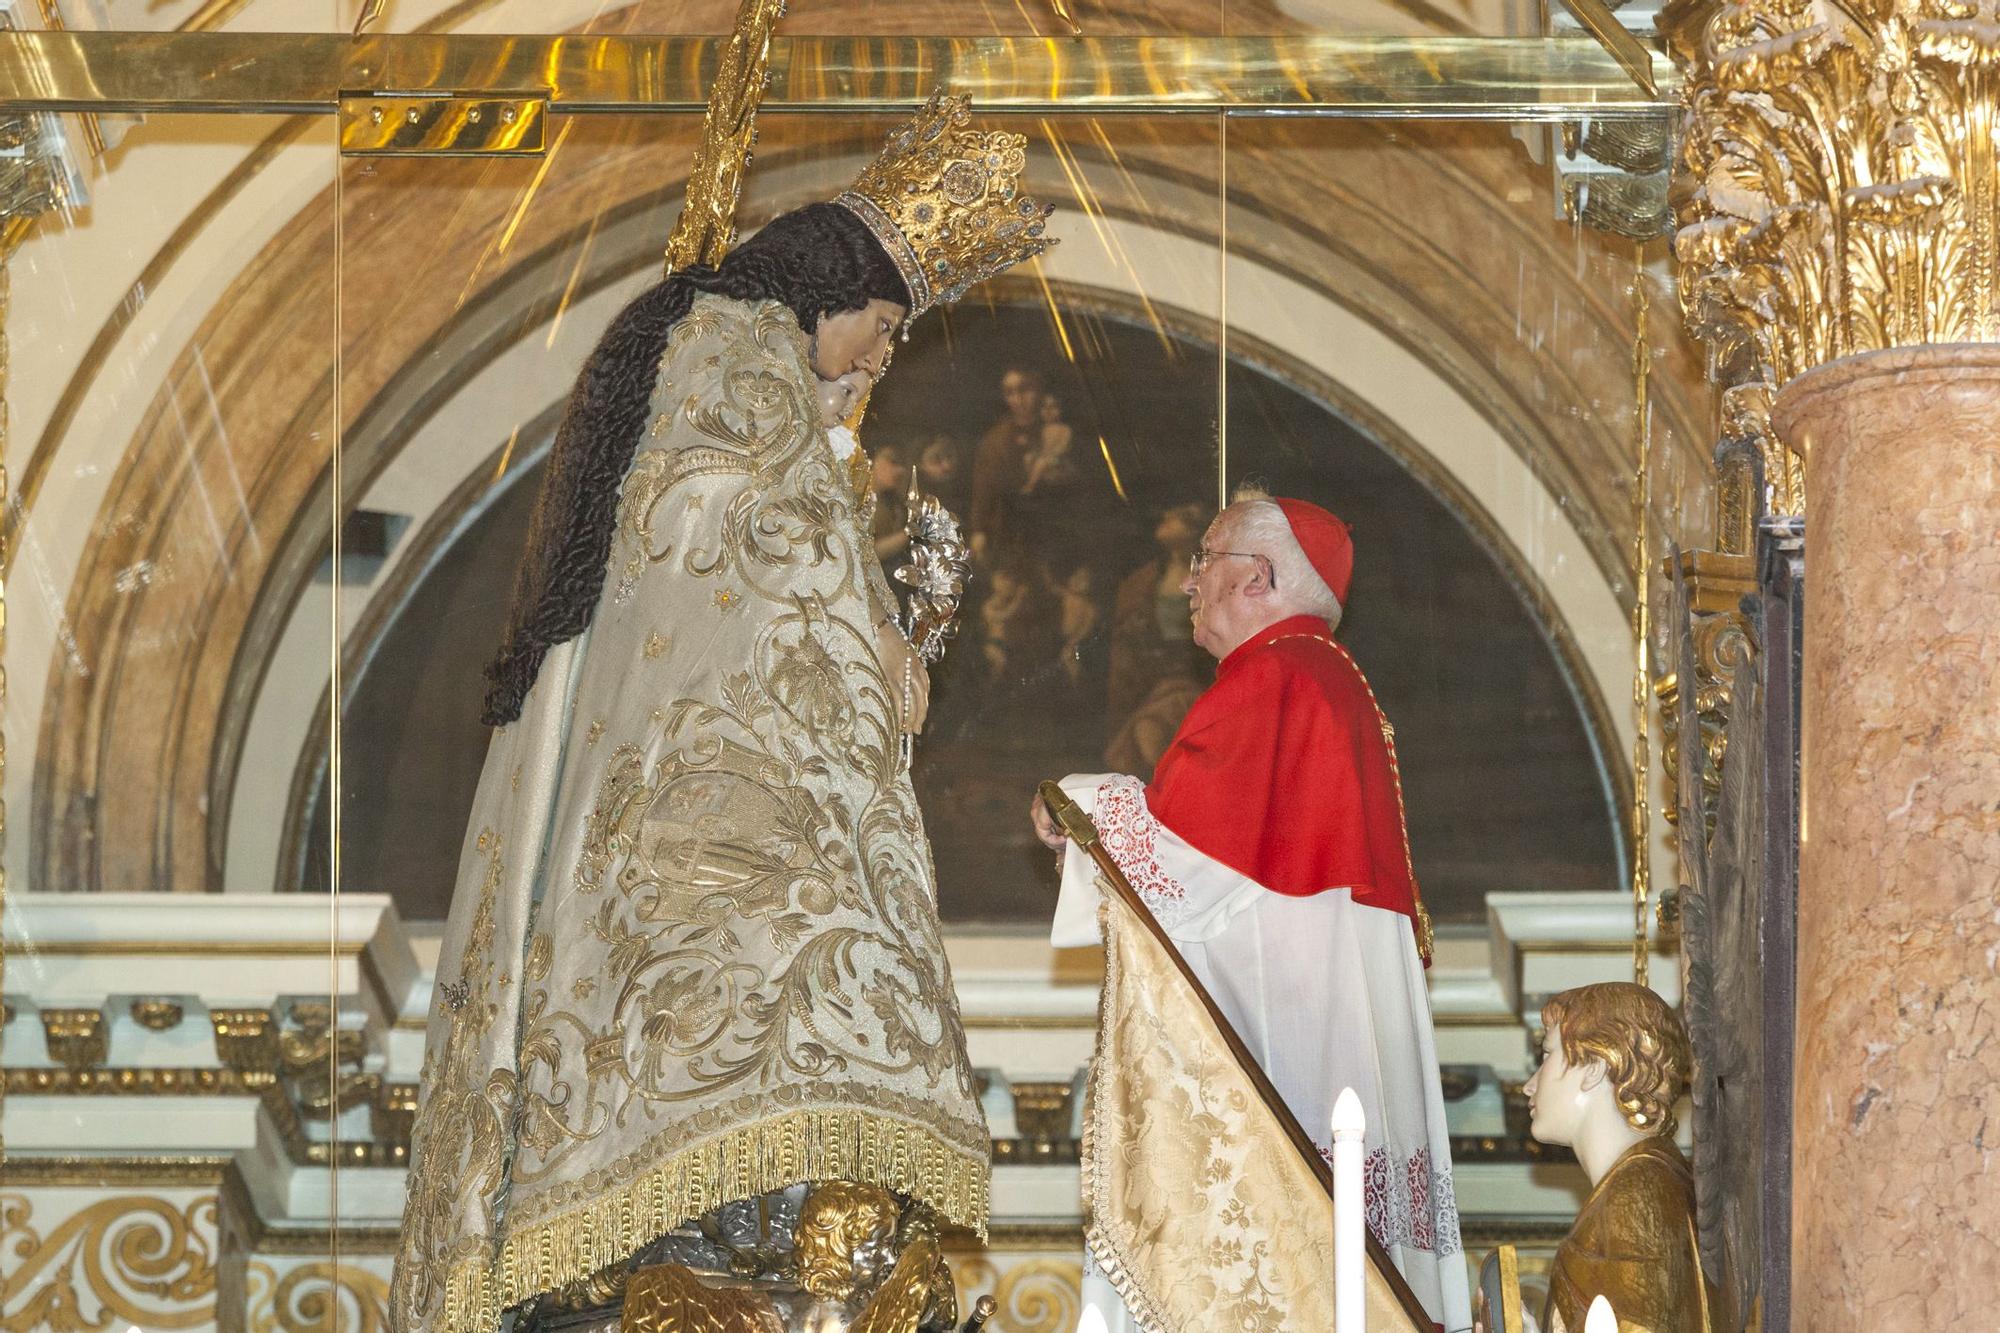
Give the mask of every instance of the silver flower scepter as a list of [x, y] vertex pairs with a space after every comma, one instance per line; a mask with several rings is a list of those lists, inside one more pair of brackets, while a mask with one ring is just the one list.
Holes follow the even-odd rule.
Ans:
[[970, 558], [958, 520], [933, 496], [917, 499], [914, 486], [906, 528], [910, 541], [910, 562], [894, 571], [894, 578], [913, 590], [903, 628], [913, 648], [926, 664], [938, 662], [957, 629], [957, 619], [969, 573]]

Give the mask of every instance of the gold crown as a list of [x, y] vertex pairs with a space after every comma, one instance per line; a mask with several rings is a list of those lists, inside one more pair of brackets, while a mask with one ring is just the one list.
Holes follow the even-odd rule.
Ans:
[[856, 214], [883, 246], [903, 276], [912, 298], [910, 321], [934, 305], [954, 302], [970, 287], [1048, 249], [1055, 241], [1042, 233], [1053, 208], [1018, 192], [1018, 180], [1025, 166], [1025, 136], [1002, 131], [982, 132], [971, 128], [968, 98], [935, 94], [911, 121], [891, 134], [881, 154], [836, 201]]

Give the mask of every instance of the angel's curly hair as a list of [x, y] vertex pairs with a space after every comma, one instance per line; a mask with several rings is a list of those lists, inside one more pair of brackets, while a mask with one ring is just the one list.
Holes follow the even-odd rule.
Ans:
[[604, 584], [620, 488], [647, 420], [650, 398], [671, 328], [688, 313], [698, 293], [712, 293], [744, 301], [775, 300], [787, 305], [807, 334], [814, 333], [822, 316], [864, 308], [874, 298], [908, 306], [911, 294], [893, 263], [859, 218], [839, 204], [816, 203], [779, 216], [728, 254], [718, 267], [689, 266], [641, 293], [618, 314], [581, 368], [559, 425], [531, 520], [502, 649], [487, 669], [483, 721], [494, 727], [517, 719], [549, 649], [579, 635], [589, 624]]
[[1603, 1062], [1620, 1110], [1632, 1128], [1648, 1134], [1671, 1135], [1676, 1127], [1675, 1105], [1690, 1085], [1693, 1055], [1684, 1025], [1670, 1006], [1652, 990], [1629, 982], [1592, 983], [1564, 991], [1547, 1000], [1541, 1012], [1543, 1028], [1557, 1027], [1564, 1059], [1572, 1066], [1594, 1060]]

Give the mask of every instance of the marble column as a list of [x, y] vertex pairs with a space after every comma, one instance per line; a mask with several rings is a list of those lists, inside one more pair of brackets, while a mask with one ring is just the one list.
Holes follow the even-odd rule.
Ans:
[[1964, 344], [1871, 351], [1828, 362], [1793, 379], [1776, 398], [1772, 426], [1806, 458], [1808, 583], [1803, 691], [1803, 787], [1793, 1194], [1793, 1329], [1801, 1330], [1993, 1328], [2000, 1309], [2000, 346]]

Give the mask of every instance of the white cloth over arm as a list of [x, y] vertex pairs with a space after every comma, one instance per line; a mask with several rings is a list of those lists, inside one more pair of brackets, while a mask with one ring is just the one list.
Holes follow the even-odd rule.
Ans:
[[[1322, 1154], [1331, 1160], [1331, 1110], [1343, 1087], [1353, 1086], [1366, 1112], [1366, 1204], [1368, 1225], [1434, 1319], [1452, 1333], [1471, 1326], [1469, 1286], [1461, 1246], [1428, 996], [1411, 921], [1400, 913], [1355, 904], [1344, 886], [1303, 898], [1276, 893], [1193, 848], [1150, 815], [1140, 782], [1124, 775], [1078, 775], [1064, 780], [1061, 787], [1094, 818], [1101, 840]], [[1051, 939], [1058, 948], [1099, 944], [1099, 875], [1089, 856], [1072, 844], [1067, 848]], [[1101, 1309], [1113, 1331], [1135, 1328], [1107, 1281], [1086, 1274], [1086, 1302]]]

